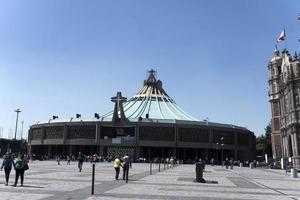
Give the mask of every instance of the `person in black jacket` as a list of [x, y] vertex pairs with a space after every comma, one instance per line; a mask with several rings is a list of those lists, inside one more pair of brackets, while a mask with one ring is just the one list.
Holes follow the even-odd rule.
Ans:
[[8, 153], [7, 153], [4, 158], [1, 168], [1, 172], [4, 167], [5, 175], [5, 180], [6, 180], [5, 184], [7, 187], [9, 180], [10, 173], [12, 168], [13, 163], [14, 165], [13, 160], [10, 154]]

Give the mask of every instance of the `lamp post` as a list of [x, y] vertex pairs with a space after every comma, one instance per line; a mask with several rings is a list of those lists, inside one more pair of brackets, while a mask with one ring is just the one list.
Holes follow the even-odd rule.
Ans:
[[15, 132], [15, 136], [14, 139], [16, 140], [17, 131], [18, 121], [18, 116], [21, 111], [22, 110], [18, 109], [14, 111], [17, 113], [16, 122]]
[[216, 143], [217, 156], [217, 160], [216, 161], [218, 166], [218, 151], [219, 143]]
[[22, 139], [23, 134], [23, 129], [24, 121], [21, 121], [22, 126], [21, 131], [21, 141], [23, 138]]
[[[297, 17], [300, 22], [300, 14], [298, 14], [298, 17]], [[298, 41], [300, 42], [300, 38]]]
[[225, 138], [221, 137], [220, 142], [221, 140], [221, 146], [222, 160], [222, 166], [224, 166], [223, 159], [223, 145], [224, 147], [223, 139]]

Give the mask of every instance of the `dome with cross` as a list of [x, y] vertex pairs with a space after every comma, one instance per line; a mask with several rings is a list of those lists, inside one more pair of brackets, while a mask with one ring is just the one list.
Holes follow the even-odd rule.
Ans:
[[[148, 79], [144, 80], [144, 84], [140, 91], [134, 96], [127, 101], [122, 104], [125, 115], [130, 121], [134, 121], [134, 119], [140, 119], [147, 118], [145, 119], [172, 120], [177, 120], [198, 121], [198, 120], [181, 109], [169, 95], [165, 91], [162, 86], [162, 82], [156, 78], [157, 72], [152, 69], [148, 71]], [[103, 118], [105, 121], [113, 118], [113, 111], [103, 116]]]

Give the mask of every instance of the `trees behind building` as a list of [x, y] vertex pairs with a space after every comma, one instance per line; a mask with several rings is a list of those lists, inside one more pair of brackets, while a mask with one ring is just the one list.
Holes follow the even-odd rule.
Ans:
[[25, 140], [15, 140], [3, 139], [4, 138], [0, 139], [0, 155], [2, 155], [6, 154], [6, 152], [14, 153], [23, 152], [27, 152], [28, 148], [27, 141]]
[[264, 134], [257, 137], [256, 140], [256, 144], [257, 156], [260, 157], [264, 158], [265, 154], [269, 155], [268, 156], [268, 157], [272, 157], [272, 152], [271, 135], [271, 123], [270, 123], [266, 126], [265, 131], [265, 133]]

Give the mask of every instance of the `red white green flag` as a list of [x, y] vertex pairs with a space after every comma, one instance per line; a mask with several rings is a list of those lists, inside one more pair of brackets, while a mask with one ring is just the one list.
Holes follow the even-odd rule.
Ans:
[[277, 40], [277, 44], [278, 43], [285, 40], [285, 28], [281, 33]]

